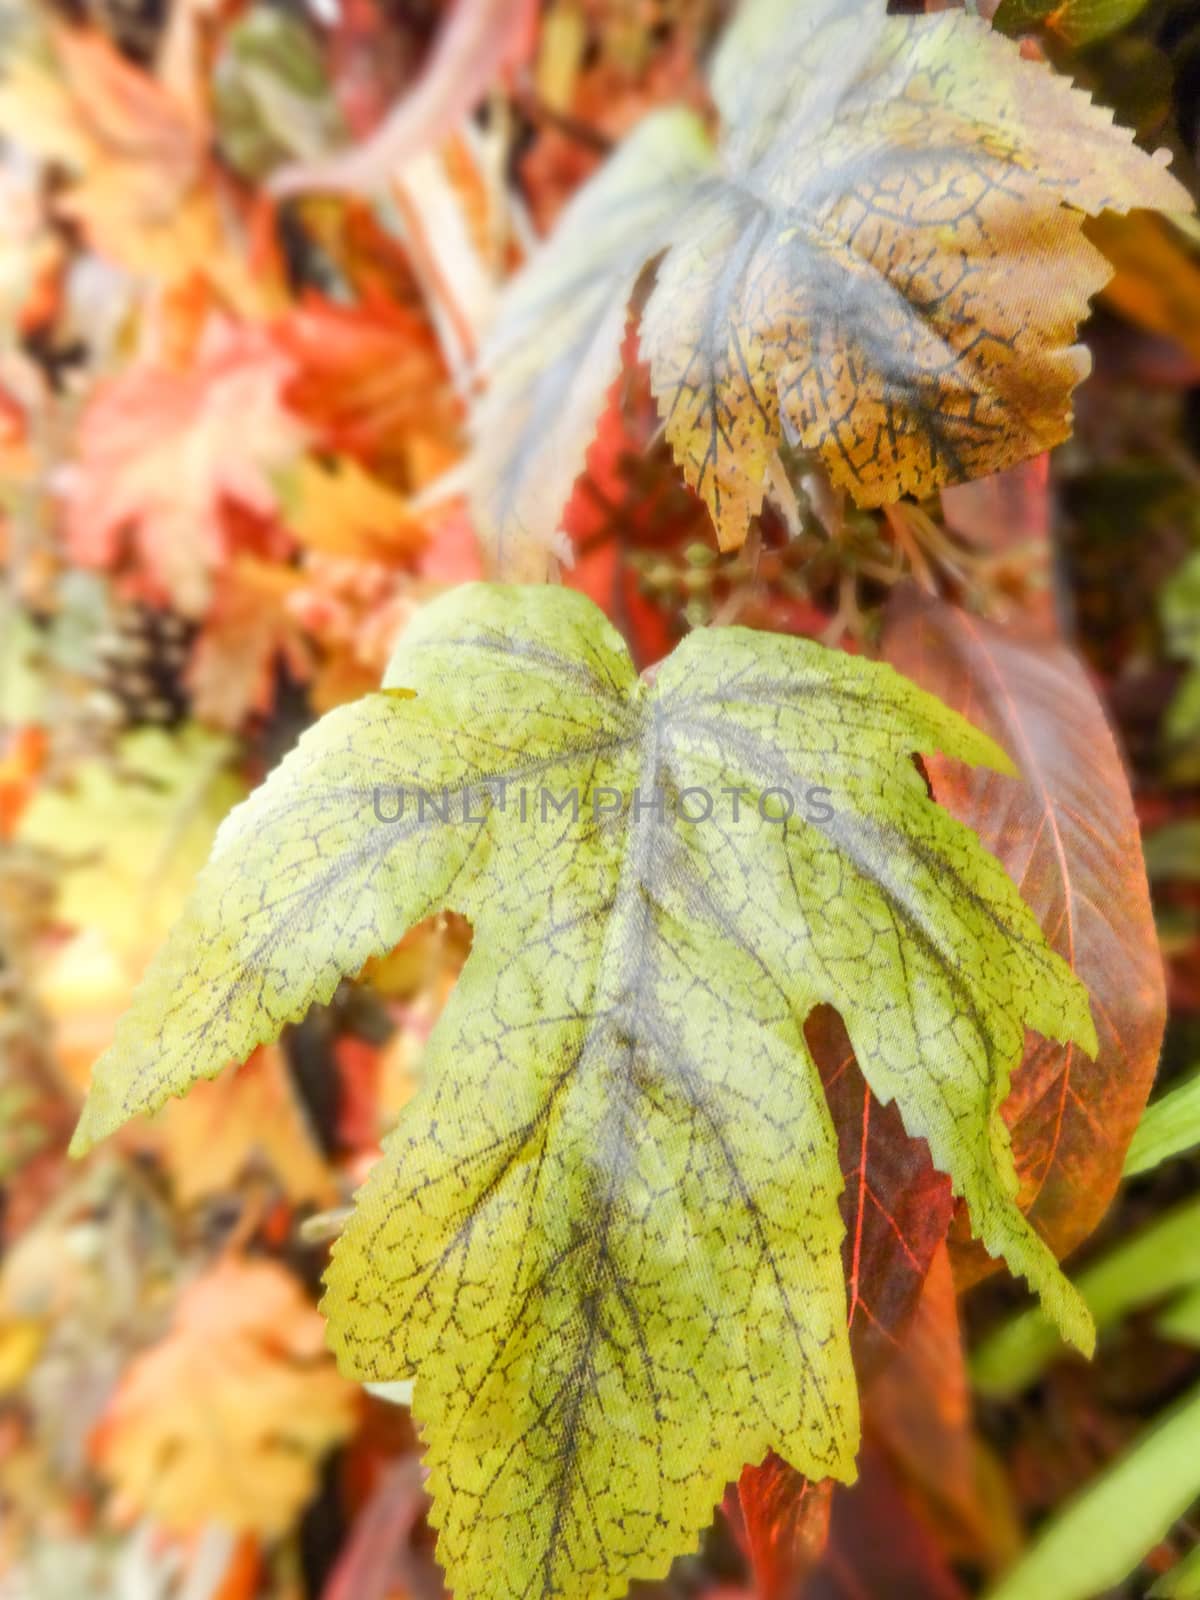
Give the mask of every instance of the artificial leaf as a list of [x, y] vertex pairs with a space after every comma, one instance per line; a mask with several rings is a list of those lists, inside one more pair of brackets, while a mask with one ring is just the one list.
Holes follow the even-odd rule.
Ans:
[[328, 715], [222, 830], [193, 897], [95, 1072], [76, 1150], [267, 1040], [430, 913], [449, 905], [473, 921], [473, 949], [427, 1048], [423, 1089], [406, 1108], [335, 1252], [325, 1307], [345, 1370], [378, 1382], [417, 1373], [415, 1413], [427, 1436], [440, 1555], [454, 1585], [473, 1594], [619, 1594], [634, 1573], [657, 1575], [696, 1538], [726, 1482], [772, 1447], [811, 1478], [851, 1475], [857, 1428], [840, 1254], [838, 1150], [802, 1023], [816, 1003], [836, 1006], [874, 1094], [897, 1104], [968, 1202], [979, 1237], [1034, 1282], [1067, 1335], [1086, 1348], [1091, 1328], [1050, 1254], [1021, 1217], [999, 1108], [1027, 1025], [1095, 1048], [1085, 990], [1045, 942], [1008, 877], [970, 831], [932, 804], [911, 754], [934, 749], [1008, 768], [996, 744], [880, 663], [733, 628], [693, 634], [642, 684], [618, 635], [588, 600], [563, 589], [467, 585], [423, 609], [403, 635], [379, 694]]
[[620, 371], [629, 299], [646, 260], [668, 244], [670, 224], [712, 159], [704, 127], [693, 113], [677, 109], [648, 116], [563, 212], [555, 239], [508, 288], [487, 355], [493, 379], [472, 418], [475, 512], [481, 528], [490, 538], [501, 570], [518, 574], [523, 564], [536, 568], [558, 529], [560, 514], [579, 475], [609, 391]]
[[1081, 232], [1082, 214], [1144, 206], [1191, 209], [1185, 189], [1100, 107], [971, 15], [889, 16], [878, 0], [748, 0], [725, 33], [711, 76], [724, 130], [719, 165], [687, 112], [661, 113], [643, 123], [565, 212], [556, 233], [510, 290], [490, 357], [491, 389], [478, 413], [479, 517], [499, 547], [548, 544], [611, 380], [630, 295], [644, 265], [662, 252], [640, 332], [668, 437], [688, 480], [708, 504], [722, 548], [739, 546], [762, 502], [766, 470], [783, 441], [819, 453], [833, 480], [866, 506], [996, 471], [1058, 443], [1069, 431], [1070, 393], [1088, 365], [1073, 337], [1109, 267]]
[[910, 1493], [917, 1497], [943, 1536], [943, 1541], [969, 1554], [989, 1547], [989, 1534], [975, 1486], [975, 1451], [971, 1431], [969, 1388], [956, 1302], [955, 1286], [948, 1248], [943, 1240], [933, 1257], [914, 1316], [907, 1326], [894, 1359], [879, 1372], [864, 1393], [865, 1430], [883, 1447]]
[[276, 493], [269, 475], [295, 458], [306, 440], [306, 429], [284, 406], [280, 391], [293, 373], [292, 362], [259, 329], [212, 325], [193, 364], [184, 369], [149, 362], [132, 367], [100, 388], [79, 423], [79, 469], [72, 479], [67, 532], [73, 556], [84, 565], [112, 567], [126, 554], [128, 535], [153, 586], [186, 615], [200, 616], [210, 603], [214, 573], [228, 561], [234, 544], [221, 509], [226, 498], [265, 519], [277, 509]]
[[[954, 1202], [949, 1180], [935, 1171], [924, 1143], [907, 1137], [897, 1106], [877, 1102], [858, 1068], [841, 1020], [829, 1007], [821, 1007], [809, 1020], [805, 1035], [821, 1073], [823, 1089], [836, 1128], [843, 1183], [840, 1205], [844, 1225], [843, 1267], [847, 1288], [847, 1318], [856, 1376], [862, 1386], [900, 1349], [906, 1325], [917, 1309], [926, 1276], [943, 1245]], [[820, 1556], [828, 1533], [831, 1483], [815, 1485], [772, 1452], [761, 1465], [747, 1465], [740, 1477], [737, 1490], [744, 1538], [759, 1590], [766, 1596], [790, 1594]]]
[[305, 558], [302, 586], [289, 598], [289, 610], [312, 638], [325, 656], [309, 694], [313, 705], [323, 712], [376, 687], [396, 639], [419, 605], [411, 572], [379, 564], [312, 553]]
[[1002, 472], [944, 488], [940, 498], [947, 528], [971, 544], [986, 551], [996, 552], [1026, 545], [1041, 555], [1051, 538], [1050, 461], [1047, 453]]
[[60, 163], [75, 179], [56, 205], [84, 229], [95, 250], [131, 271], [174, 280], [200, 270], [217, 277], [229, 293], [250, 300], [254, 293], [242, 268], [226, 254], [223, 228], [206, 168], [205, 130], [191, 113], [150, 77], [133, 66], [96, 30], [60, 28], [45, 32], [32, 24], [6, 59], [0, 90], [0, 129], [17, 144], [45, 162]]
[[772, 1452], [761, 1466], [745, 1469], [738, 1484], [739, 1531], [753, 1572], [755, 1594], [762, 1600], [785, 1600], [796, 1593], [817, 1563], [827, 1542], [834, 1487], [832, 1479], [812, 1483]]
[[886, 1595], [897, 1600], [966, 1600], [966, 1594], [882, 1453], [868, 1445], [863, 1454], [861, 1479], [850, 1488], [835, 1491], [828, 1549], [804, 1590], [804, 1600], [862, 1600], [866, 1596]]
[[[957, 707], [1011, 751], [1025, 781], [1016, 785], [935, 757], [926, 765], [935, 796], [975, 830], [1015, 877], [1052, 946], [1089, 985], [1101, 1043], [1093, 1058], [1069, 1042], [1031, 1041], [1004, 1109], [1022, 1185], [1021, 1204], [1057, 1254], [1065, 1254], [1089, 1233], [1103, 1215], [1120, 1179], [1124, 1155], [1151, 1089], [1165, 1022], [1164, 984], [1133, 804], [1123, 766], [1097, 698], [1080, 663], [1063, 647], [1023, 639], [939, 602], [911, 595], [896, 600], [884, 639], [887, 659]], [[964, 1274], [978, 1274], [986, 1264], [977, 1254], [956, 1264]]]
[[[1200, 1201], [1191, 1199], [1172, 1209], [1081, 1272], [1076, 1283], [1100, 1332], [1116, 1325], [1128, 1312], [1200, 1283]], [[1036, 1306], [1002, 1324], [989, 1335], [972, 1358], [972, 1374], [976, 1385], [988, 1394], [1011, 1395], [1034, 1382], [1048, 1364], [1064, 1352], [1057, 1331]]]
[[130, 1364], [93, 1439], [93, 1453], [102, 1474], [117, 1490], [119, 1509], [128, 1514], [150, 1513], [167, 1528], [189, 1532], [212, 1520], [233, 1529], [276, 1535], [286, 1530], [315, 1489], [320, 1458], [351, 1431], [356, 1417], [356, 1395], [324, 1355], [322, 1320], [290, 1275], [277, 1264], [230, 1257], [191, 1284], [179, 1300], [170, 1333]]
[[397, 561], [417, 554], [428, 540], [428, 529], [413, 513], [405, 499], [371, 476], [350, 458], [323, 466], [306, 456], [287, 477], [284, 485], [289, 529], [305, 548], [364, 561]]
[[[302, 577], [288, 566], [238, 553], [224, 572], [187, 667], [186, 682], [193, 717], [209, 726], [232, 731], [241, 728], [250, 714], [270, 712], [281, 665], [295, 681], [302, 681], [309, 676], [312, 654], [288, 605], [301, 586]], [[227, 512], [226, 527], [233, 520]]]
[[1055, 590], [1052, 578], [1052, 506], [1049, 453], [1043, 453], [1004, 471], [964, 483], [944, 487], [940, 495], [945, 529], [994, 560], [998, 585], [1019, 598], [1023, 625], [1029, 634], [1055, 640], [1060, 629], [1055, 612]]
[[947, 1178], [935, 1170], [925, 1143], [907, 1137], [898, 1105], [879, 1103], [857, 1065], [845, 1029], [836, 1014], [823, 1007], [808, 1023], [807, 1038], [821, 1071], [823, 1088], [837, 1131], [843, 1187], [840, 1203], [845, 1229], [843, 1259], [848, 1296], [847, 1314], [856, 1374], [863, 1383], [898, 1349], [907, 1322], [917, 1308], [927, 1274], [950, 1225], [954, 1198]]

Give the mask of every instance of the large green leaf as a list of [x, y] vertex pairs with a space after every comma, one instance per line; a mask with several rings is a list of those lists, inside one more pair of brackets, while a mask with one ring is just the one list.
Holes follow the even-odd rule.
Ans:
[[[1077, 1279], [1077, 1287], [1101, 1332], [1117, 1324], [1127, 1312], [1162, 1299], [1181, 1288], [1200, 1283], [1200, 1198], [1183, 1202], [1088, 1267]], [[972, 1361], [972, 1375], [978, 1387], [988, 1394], [1013, 1394], [1032, 1383], [1050, 1362], [1063, 1353], [1059, 1331], [1039, 1307], [1033, 1307], [1004, 1323], [983, 1342]]]
[[1032, 1281], [1067, 1336], [1090, 1346], [1088, 1315], [1014, 1202], [1015, 1176], [999, 1107], [1028, 1027], [1096, 1049], [1086, 994], [976, 835], [932, 803], [912, 755], [936, 750], [1010, 770], [997, 745], [890, 669], [800, 641], [729, 629], [692, 635], [643, 683], [618, 636], [590, 601], [565, 590], [468, 585], [426, 608], [402, 637], [380, 693], [328, 715], [222, 830], [192, 899], [97, 1070], [76, 1143], [82, 1147], [269, 1038], [425, 915], [450, 906], [473, 920], [473, 951], [428, 1048], [424, 1088], [406, 1109], [335, 1250], [325, 1304], [346, 1371], [379, 1382], [416, 1374], [414, 1409], [427, 1439], [440, 1554], [458, 1594], [612, 1596], [692, 1545], [728, 1481], [772, 1448], [810, 1477], [852, 1476], [858, 1428], [841, 1265], [837, 1142], [802, 1025], [822, 1001], [841, 1012], [863, 1075], [951, 1176], [984, 1243]]

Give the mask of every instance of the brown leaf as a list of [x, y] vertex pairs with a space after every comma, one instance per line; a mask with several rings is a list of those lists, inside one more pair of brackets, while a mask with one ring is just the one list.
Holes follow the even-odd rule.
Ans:
[[[1097, 698], [1080, 663], [1063, 647], [1024, 640], [942, 603], [909, 593], [892, 602], [883, 647], [891, 663], [963, 713], [1010, 752], [1024, 781], [967, 770], [940, 757], [925, 764], [937, 800], [973, 828], [1013, 876], [1051, 943], [1089, 987], [1100, 1047], [1094, 1061], [1077, 1048], [1032, 1038], [1003, 1110], [1011, 1132], [1024, 1209], [1055, 1252], [1064, 1255], [1090, 1233], [1108, 1206], [1120, 1177], [1123, 1157], [1153, 1080], [1165, 1019], [1164, 985], [1134, 809], [1122, 763]], [[956, 1271], [969, 1283], [990, 1269], [984, 1252], [964, 1242], [955, 1247]]]

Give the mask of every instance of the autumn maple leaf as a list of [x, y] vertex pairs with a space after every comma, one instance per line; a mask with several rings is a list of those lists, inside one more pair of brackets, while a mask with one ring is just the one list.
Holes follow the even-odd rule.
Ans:
[[130, 1365], [91, 1444], [96, 1463], [116, 1489], [118, 1513], [151, 1513], [168, 1528], [188, 1532], [213, 1519], [231, 1527], [273, 1535], [285, 1530], [312, 1494], [320, 1457], [354, 1428], [357, 1395], [322, 1354], [323, 1330], [320, 1314], [305, 1299], [296, 1281], [276, 1263], [228, 1258], [189, 1286], [179, 1301], [170, 1333]]
[[834, 482], [867, 507], [989, 473], [1059, 443], [1070, 430], [1070, 394], [1088, 366], [1074, 334], [1110, 269], [1082, 232], [1083, 215], [1142, 206], [1191, 209], [1187, 191], [1086, 96], [971, 15], [887, 16], [882, 0], [747, 0], [717, 50], [711, 77], [723, 135], [715, 151], [698, 116], [679, 109], [648, 117], [564, 212], [557, 232], [510, 289], [490, 350], [490, 387], [475, 416], [476, 514], [509, 569], [550, 544], [615, 372], [631, 297], [654, 260], [658, 270], [641, 319], [641, 343], [670, 442], [689, 484], [706, 500], [722, 548], [739, 546], [763, 500], [765, 475], [782, 442], [819, 454]]
[[452, 438], [459, 425], [459, 413], [433, 328], [422, 311], [371, 295], [367, 303], [344, 307], [311, 294], [276, 323], [272, 331], [276, 345], [294, 365], [284, 393], [289, 408], [307, 422], [324, 448], [353, 456], [389, 480], [408, 488], [414, 477], [414, 457], [423, 442]]
[[40, 27], [31, 11], [8, 52], [0, 92], [0, 130], [12, 143], [42, 162], [54, 164], [70, 176], [62, 192], [55, 195], [55, 209], [81, 226], [94, 250], [131, 272], [171, 280], [199, 270], [220, 278], [234, 296], [253, 292], [242, 266], [224, 249], [225, 237], [207, 150], [208, 130], [196, 108], [183, 103], [165, 85], [128, 62], [97, 30]]
[[221, 511], [226, 499], [268, 520], [277, 508], [271, 473], [294, 459], [306, 440], [306, 428], [284, 406], [280, 392], [294, 370], [292, 363], [261, 330], [212, 323], [193, 365], [185, 370], [153, 363], [134, 366], [98, 390], [78, 429], [79, 464], [70, 486], [67, 532], [73, 558], [88, 566], [113, 567], [126, 552], [128, 539], [151, 583], [185, 615], [201, 615], [209, 605], [213, 575], [231, 556], [233, 539]]

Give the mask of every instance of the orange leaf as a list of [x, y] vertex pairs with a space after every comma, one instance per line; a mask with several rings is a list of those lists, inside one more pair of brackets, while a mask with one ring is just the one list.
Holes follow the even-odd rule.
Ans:
[[32, 793], [34, 782], [45, 761], [47, 748], [47, 739], [44, 729], [28, 725], [0, 739], [0, 840], [10, 839]]
[[219, 278], [234, 296], [252, 298], [255, 291], [238, 263], [227, 252], [207, 154], [207, 134], [197, 118], [151, 77], [131, 64], [98, 31], [63, 27], [43, 37], [34, 28], [25, 48], [15, 48], [0, 94], [0, 129], [40, 159], [65, 166], [74, 179], [55, 205], [82, 226], [94, 248], [134, 273], [173, 279], [199, 269]]
[[398, 487], [412, 488], [412, 434], [444, 437], [457, 427], [458, 405], [450, 391], [436, 338], [424, 315], [404, 307], [379, 303], [366, 307], [342, 307], [312, 295], [275, 326], [278, 348], [290, 358], [294, 368], [284, 393], [288, 406], [309, 424], [327, 450], [351, 455]]
[[311, 669], [310, 653], [300, 628], [288, 609], [287, 602], [301, 581], [295, 570], [241, 554], [233, 560], [218, 589], [213, 608], [199, 636], [186, 674], [193, 715], [207, 725], [237, 731], [252, 713], [267, 713], [275, 700], [277, 665], [284, 662], [294, 679], [304, 680]]
[[357, 1407], [355, 1390], [338, 1376], [323, 1348], [323, 1320], [285, 1269], [270, 1262], [227, 1258], [189, 1286], [180, 1298], [170, 1333], [127, 1367], [114, 1398], [91, 1440], [96, 1466], [117, 1491], [118, 1516], [151, 1515], [171, 1531], [189, 1532], [208, 1522], [271, 1536], [287, 1530], [315, 1489], [319, 1459], [353, 1429]]
[[289, 475], [287, 524], [299, 542], [307, 548], [336, 556], [373, 561], [403, 561], [421, 550], [428, 538], [427, 527], [410, 512], [407, 500], [372, 477], [349, 458], [325, 466], [305, 457]]
[[198, 1086], [197, 1094], [165, 1107], [160, 1117], [145, 1125], [146, 1136], [160, 1151], [173, 1178], [177, 1201], [184, 1206], [233, 1189], [253, 1163], [262, 1162], [275, 1174], [288, 1198], [295, 1202], [309, 1201], [326, 1208], [337, 1201], [337, 1188], [289, 1082], [286, 1067], [277, 1048], [257, 1050], [246, 1063]]
[[1200, 361], [1200, 262], [1189, 252], [1179, 232], [1167, 222], [1143, 210], [1124, 217], [1108, 213], [1086, 223], [1086, 234], [1102, 249], [1115, 268], [1115, 273], [1103, 292], [1103, 299], [1131, 321], [1151, 334], [1177, 342], [1195, 360]]
[[235, 544], [221, 512], [225, 498], [265, 519], [275, 513], [277, 497], [269, 474], [292, 459], [306, 440], [303, 426], [285, 410], [280, 394], [293, 367], [260, 330], [212, 323], [192, 367], [184, 371], [151, 362], [133, 366], [100, 388], [81, 419], [78, 441], [80, 464], [71, 486], [66, 533], [73, 557], [84, 565], [112, 567], [130, 551], [126, 536], [132, 532], [132, 552], [156, 589], [186, 615], [202, 615], [210, 602], [213, 573], [228, 562]]
[[[884, 1360], [905, 1349], [904, 1333], [923, 1301], [927, 1275], [945, 1252], [944, 1241], [954, 1207], [948, 1178], [934, 1170], [925, 1142], [908, 1137], [895, 1105], [883, 1106], [873, 1097], [855, 1061], [843, 1023], [831, 1008], [821, 1007], [811, 1017], [805, 1031], [835, 1124], [845, 1185], [839, 1203], [846, 1230], [843, 1244], [852, 1350], [860, 1382], [877, 1372]], [[814, 1484], [772, 1452], [760, 1466], [747, 1466], [737, 1486], [745, 1544], [763, 1600], [790, 1595], [819, 1559], [828, 1535], [832, 1484]]]
[[864, 1394], [865, 1428], [885, 1449], [909, 1490], [916, 1495], [948, 1545], [970, 1557], [994, 1548], [1009, 1530], [991, 1526], [976, 1486], [976, 1448], [971, 1426], [969, 1386], [957, 1311], [954, 1279], [948, 1250], [944, 1242], [937, 1249], [917, 1307], [895, 1359], [880, 1372]]

